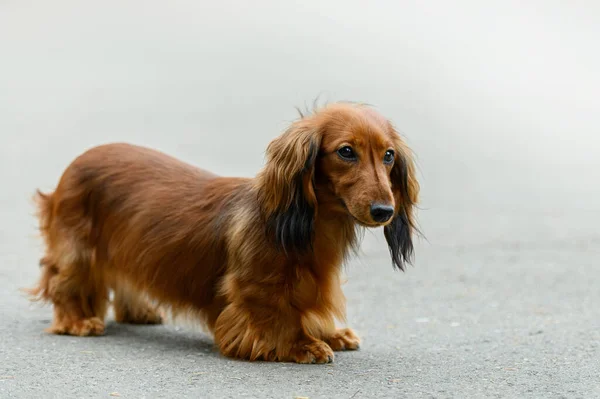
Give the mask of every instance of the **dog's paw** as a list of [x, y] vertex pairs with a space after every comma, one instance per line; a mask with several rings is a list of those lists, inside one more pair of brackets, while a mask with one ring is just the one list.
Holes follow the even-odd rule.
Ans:
[[319, 364], [330, 363], [334, 361], [334, 354], [330, 346], [326, 343], [322, 341], [316, 341], [305, 344], [301, 344], [295, 349], [291, 355], [292, 360], [297, 363], [308, 364]]
[[162, 324], [164, 319], [164, 318], [160, 311], [149, 306], [145, 307], [139, 308], [132, 311], [129, 309], [115, 309], [115, 318], [118, 323], [133, 324], [145, 325]]
[[55, 334], [79, 336], [98, 336], [104, 334], [104, 322], [99, 318], [93, 317], [91, 318], [77, 320], [70, 323], [64, 323], [56, 324], [45, 331]]
[[144, 319], [142, 324], [163, 324], [165, 317], [162, 312], [159, 311], [154, 309], [150, 309], [152, 310], [149, 310]]
[[359, 349], [360, 345], [360, 341], [359, 337], [355, 334], [353, 330], [349, 328], [345, 328], [338, 330], [330, 337], [325, 340], [329, 345], [333, 351], [354, 350]]

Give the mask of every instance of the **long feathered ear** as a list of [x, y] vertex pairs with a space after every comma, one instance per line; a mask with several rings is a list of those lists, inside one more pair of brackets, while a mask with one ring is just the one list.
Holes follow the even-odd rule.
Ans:
[[311, 249], [314, 229], [314, 220], [317, 209], [317, 203], [313, 184], [315, 164], [321, 142], [321, 132], [310, 117], [295, 121], [281, 136], [272, 141], [267, 148], [267, 164], [258, 177], [258, 189], [259, 200], [266, 216], [267, 234], [274, 238], [276, 245], [287, 254], [291, 252], [304, 252]]
[[418, 199], [420, 188], [419, 184], [416, 178], [416, 173], [413, 159], [411, 151], [400, 139], [396, 132], [396, 151], [397, 157], [391, 172], [392, 190], [395, 198], [396, 206], [395, 215], [391, 222], [384, 227], [384, 234], [387, 242], [394, 266], [403, 271], [405, 263], [411, 264], [413, 252], [413, 244], [412, 240], [416, 231], [415, 210]]

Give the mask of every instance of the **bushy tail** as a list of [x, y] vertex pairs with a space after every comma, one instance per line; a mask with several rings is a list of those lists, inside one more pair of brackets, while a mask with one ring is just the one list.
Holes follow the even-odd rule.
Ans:
[[36, 215], [39, 220], [39, 227], [41, 232], [45, 240], [47, 237], [48, 231], [52, 221], [52, 212], [54, 205], [54, 198], [53, 193], [47, 194], [42, 193], [40, 190], [36, 190], [36, 192], [34, 196], [34, 200], [37, 206], [37, 211]]
[[[46, 254], [48, 253], [49, 245], [50, 229], [52, 222], [54, 202], [54, 197], [53, 193], [47, 194], [43, 193], [39, 190], [35, 191], [34, 200], [37, 207], [36, 215], [39, 221], [39, 228], [46, 245]], [[40, 259], [39, 266], [40, 266], [42, 275], [36, 286], [31, 288], [26, 288], [22, 290], [30, 296], [31, 300], [48, 300], [48, 290], [50, 277], [56, 273], [56, 268], [47, 254]]]

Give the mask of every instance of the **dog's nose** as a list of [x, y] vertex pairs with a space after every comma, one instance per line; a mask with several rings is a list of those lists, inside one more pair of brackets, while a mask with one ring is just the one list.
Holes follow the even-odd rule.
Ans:
[[390, 205], [378, 204], [376, 203], [371, 205], [370, 212], [372, 217], [375, 222], [382, 223], [387, 221], [393, 216], [394, 212], [394, 208]]

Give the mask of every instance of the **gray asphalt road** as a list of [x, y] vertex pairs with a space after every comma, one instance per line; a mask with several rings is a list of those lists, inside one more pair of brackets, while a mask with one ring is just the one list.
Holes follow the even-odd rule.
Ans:
[[[312, 398], [417, 397], [551, 397], [588, 398], [600, 396], [600, 230], [600, 179], [598, 103], [600, 56], [594, 47], [600, 38], [597, 5], [463, 1], [430, 5], [399, 1], [394, 7], [355, 1], [247, 4], [233, 1], [204, 5], [184, 1], [139, 3], [19, 2], [3, 1], [0, 10], [0, 398], [308, 397]], [[361, 255], [347, 266], [348, 323], [364, 338], [360, 352], [340, 354], [327, 366], [238, 362], [221, 358], [207, 335], [189, 326], [133, 327], [109, 322], [104, 338], [79, 338], [45, 335], [42, 330], [50, 323], [51, 308], [29, 303], [17, 290], [35, 282], [41, 249], [30, 199], [35, 188], [50, 189], [73, 157], [90, 146], [116, 140], [152, 146], [224, 175], [252, 176], [262, 166], [264, 146], [296, 115], [293, 107], [310, 101], [320, 93], [326, 98], [372, 102], [396, 123], [418, 155], [424, 197], [419, 219], [427, 239], [417, 245], [415, 266], [403, 273], [393, 272], [381, 231], [366, 233]]]

